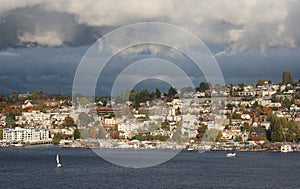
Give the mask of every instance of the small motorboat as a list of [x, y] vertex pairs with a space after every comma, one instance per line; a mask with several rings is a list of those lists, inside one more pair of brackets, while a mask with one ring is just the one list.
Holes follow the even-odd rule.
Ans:
[[280, 150], [282, 150], [280, 151], [286, 153], [289, 152], [293, 152], [291, 145], [285, 144], [283, 145], [282, 145]]
[[228, 157], [235, 157], [236, 155], [236, 153], [229, 153], [225, 156]]

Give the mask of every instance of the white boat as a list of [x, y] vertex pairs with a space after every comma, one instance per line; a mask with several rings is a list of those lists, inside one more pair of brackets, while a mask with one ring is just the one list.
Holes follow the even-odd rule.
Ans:
[[62, 166], [59, 159], [59, 155], [57, 153], [56, 160], [58, 169], [59, 168]]
[[22, 147], [24, 145], [22, 143], [18, 143], [13, 145], [16, 147]]
[[283, 153], [289, 152], [293, 152], [291, 145], [285, 144], [281, 146], [281, 152], [285, 152]]
[[225, 156], [228, 157], [235, 157], [236, 155], [236, 153], [229, 153]]

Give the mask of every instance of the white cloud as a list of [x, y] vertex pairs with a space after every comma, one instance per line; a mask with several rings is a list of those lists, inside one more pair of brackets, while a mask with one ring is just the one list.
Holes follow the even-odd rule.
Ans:
[[[215, 0], [210, 1], [202, 0], [180, 1], [182, 0], [153, 0], [149, 1], [131, 0], [103, 0], [99, 1], [89, 0], [83, 1], [71, 0], [67, 3], [63, 0], [50, 1], [48, 0], [32, 0], [30, 1], [4, 1], [1, 6], [0, 11], [0, 15], [4, 19], [4, 15], [13, 9], [37, 5], [45, 11], [51, 11], [70, 14], [75, 16], [77, 24], [81, 24], [91, 27], [117, 27], [138, 22], [149, 21], [159, 21], [174, 24], [185, 28], [195, 34], [206, 43], [231, 45], [232, 51], [239, 51], [251, 48], [258, 48], [264, 53], [270, 48], [275, 47], [294, 48], [299, 46], [300, 42], [300, 35], [297, 22], [300, 15], [300, 2], [293, 0], [280, 1], [268, 0], [250, 0], [246, 1], [228, 0], [227, 1]], [[55, 46], [65, 42], [66, 35], [58, 34], [68, 30], [58, 30], [56, 34], [54, 30], [45, 35], [38, 32], [25, 33], [23, 36], [19, 36], [21, 42], [33, 41], [43, 45]], [[41, 39], [42, 34], [48, 39]]]
[[36, 43], [41, 45], [56, 46], [62, 46], [64, 42], [60, 34], [54, 31], [50, 31], [41, 33], [40, 32], [34, 33], [33, 34], [28, 32], [21, 34], [19, 34], [18, 38], [21, 43]]

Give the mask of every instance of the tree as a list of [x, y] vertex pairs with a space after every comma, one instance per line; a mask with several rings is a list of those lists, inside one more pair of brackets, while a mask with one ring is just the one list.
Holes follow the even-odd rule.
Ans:
[[62, 134], [60, 133], [55, 133], [53, 139], [53, 144], [58, 145], [63, 138], [64, 138]]
[[221, 142], [222, 134], [222, 132], [220, 130], [215, 140], [215, 142]]
[[68, 116], [67, 116], [64, 121], [63, 126], [67, 127], [71, 127], [76, 126], [75, 122], [74, 122], [73, 118], [72, 118]]
[[4, 139], [3, 138], [3, 131], [4, 130], [0, 129], [0, 140]]
[[150, 94], [148, 90], [147, 89], [143, 89], [143, 90], [139, 92], [139, 101], [141, 102], [145, 102], [150, 100]]
[[6, 120], [6, 126], [9, 127], [14, 128], [16, 125], [15, 121], [15, 117], [14, 114], [9, 113], [8, 115], [7, 113]]
[[175, 88], [171, 87], [170, 87], [168, 91], [168, 97], [173, 98], [176, 94], [177, 96], [177, 92]]
[[264, 79], [259, 79], [257, 83], [257, 86], [263, 86], [265, 83], [266, 82], [268, 81]]
[[200, 83], [198, 88], [195, 89], [200, 92], [206, 92], [204, 91], [209, 90], [210, 86], [209, 87], [209, 83], [205, 82], [202, 82]]
[[299, 139], [299, 134], [300, 136], [299, 129], [299, 124], [295, 121], [292, 120], [290, 121], [284, 118], [280, 118], [274, 115], [273, 114], [270, 118], [271, 128], [271, 141], [274, 142], [281, 142], [285, 141], [288, 142], [292, 142]]
[[79, 102], [81, 106], [86, 106], [89, 102], [89, 100], [87, 98], [83, 97], [81, 98], [80, 98]]
[[187, 93], [194, 92], [193, 88], [190, 86], [186, 87], [181, 88], [180, 92], [181, 90], [181, 93]]
[[167, 122], [162, 122], [161, 125], [161, 129], [168, 131], [170, 131], [170, 124]]
[[156, 88], [155, 92], [155, 96], [158, 100], [159, 99], [161, 98], [161, 94], [160, 90]]
[[198, 140], [202, 140], [205, 133], [207, 129], [207, 125], [203, 124], [202, 123], [198, 129], [197, 128], [198, 134], [196, 136], [197, 141]]
[[259, 105], [258, 101], [256, 101], [252, 104], [252, 108], [255, 109], [258, 107], [259, 107]]
[[81, 135], [79, 129], [76, 128], [73, 134], [74, 140], [82, 138], [81, 137]]
[[98, 129], [95, 127], [89, 127], [87, 134], [88, 139], [89, 138], [93, 138], [93, 139], [97, 138], [98, 133]]
[[242, 130], [243, 131], [245, 131], [250, 132], [251, 128], [248, 122], [245, 122], [243, 127]]
[[130, 92], [131, 91], [124, 91], [122, 92], [116, 97], [115, 101], [118, 103], [124, 103], [129, 100]]
[[103, 127], [99, 127], [98, 132], [96, 137], [99, 139], [104, 139], [105, 138], [107, 133]]
[[291, 105], [292, 103], [286, 96], [283, 101], [281, 103], [283, 107], [289, 108]]
[[282, 83], [286, 85], [286, 84], [290, 84], [293, 85], [294, 83], [294, 81], [292, 73], [289, 71], [284, 71], [282, 75]]
[[87, 113], [83, 112], [81, 112], [78, 116], [79, 122], [80, 120], [80, 125], [86, 126], [87, 125], [91, 122], [91, 118], [89, 117]]
[[34, 92], [31, 96], [32, 99], [35, 100], [42, 100], [47, 98], [47, 96], [45, 94], [44, 95], [42, 91], [36, 91], [38, 92]]
[[204, 137], [203, 135], [202, 141], [211, 142], [216, 142], [216, 138], [217, 140], [219, 133], [220, 135], [220, 130], [216, 129], [211, 129], [207, 130], [204, 134]]
[[244, 91], [245, 84], [243, 83], [239, 83], [238, 86], [240, 91]]
[[233, 84], [230, 84], [230, 96], [233, 96], [234, 94], [233, 88]]

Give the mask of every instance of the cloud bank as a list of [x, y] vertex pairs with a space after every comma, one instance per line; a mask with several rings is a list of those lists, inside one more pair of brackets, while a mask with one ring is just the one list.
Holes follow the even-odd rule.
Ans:
[[260, 0], [242, 1], [230, 0], [224, 1], [214, 0], [209, 2], [202, 0], [180, 1], [182, 0], [166, 0], [162, 1], [156, 0], [149, 1], [131, 0], [117, 1], [119, 0], [107, 0], [95, 1], [91, 0], [83, 1], [72, 0], [68, 1], [60, 0], [53, 1], [45, 0], [13, 1], [6, 0], [1, 2], [0, 13], [0, 48], [16, 47], [21, 46], [33, 46], [37, 45], [58, 47], [66, 45], [77, 46], [89, 44], [93, 42], [99, 37], [115, 28], [129, 24], [138, 22], [151, 21], [164, 22], [174, 24], [184, 28], [195, 34], [206, 43], [211, 44], [224, 45], [228, 47], [227, 51], [241, 51], [253, 48], [258, 48], [261, 52], [265, 52], [271, 48], [295, 48], [299, 47], [300, 41], [300, 31], [298, 27], [298, 23], [300, 16], [300, 2], [295, 0], [278, 1], [268, 0]]

